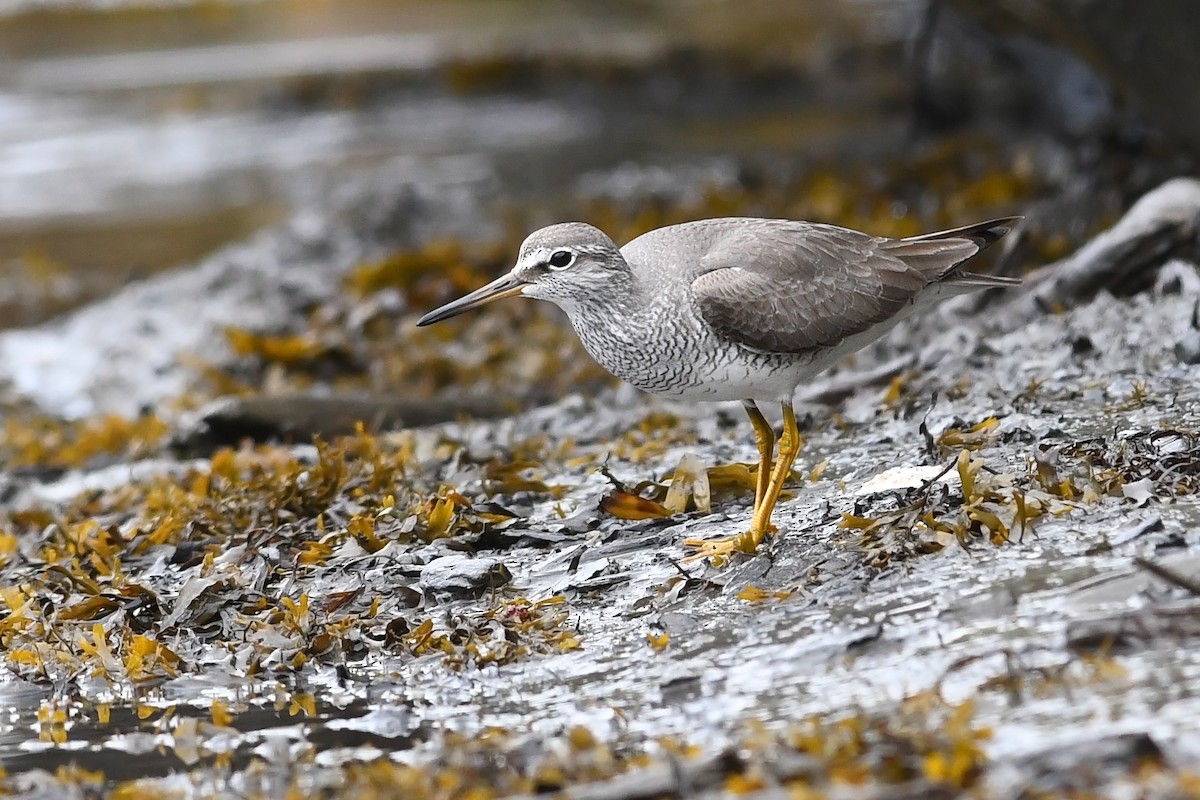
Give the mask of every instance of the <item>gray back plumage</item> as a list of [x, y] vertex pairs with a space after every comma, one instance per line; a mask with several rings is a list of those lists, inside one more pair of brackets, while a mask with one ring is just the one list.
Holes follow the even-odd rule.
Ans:
[[[627, 245], [623, 252], [651, 273], [663, 265], [655, 256], [665, 245], [695, 276], [689, 287], [700, 317], [721, 337], [761, 352], [797, 354], [832, 346], [894, 316], [934, 282], [977, 288], [1013, 284], [1012, 280], [960, 272], [962, 264], [1007, 232], [1016, 220], [1005, 219], [904, 239], [888, 239], [834, 226], [783, 220], [732, 220], [706, 221], [702, 238], [689, 224], [658, 230]], [[695, 259], [678, 258], [680, 246], [700, 248]]]

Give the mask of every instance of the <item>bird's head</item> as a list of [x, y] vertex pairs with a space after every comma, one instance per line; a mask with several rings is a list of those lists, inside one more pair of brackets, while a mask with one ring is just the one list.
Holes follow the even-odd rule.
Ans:
[[629, 268], [613, 240], [594, 226], [583, 223], [574, 222], [548, 226], [529, 235], [522, 244], [515, 266], [500, 278], [463, 297], [426, 314], [416, 324], [423, 326], [449, 318], [499, 299], [517, 295], [548, 300], [569, 311], [580, 300], [604, 298], [606, 290], [612, 287], [614, 275]]

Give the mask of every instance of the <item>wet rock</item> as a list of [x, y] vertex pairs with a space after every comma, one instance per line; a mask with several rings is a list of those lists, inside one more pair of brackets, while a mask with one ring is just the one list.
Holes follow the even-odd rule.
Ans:
[[474, 545], [477, 550], [506, 550], [513, 547], [521, 547], [542, 548], [562, 545], [569, 541], [571, 537], [567, 533], [528, 529], [521, 527], [513, 527], [501, 528], [492, 527], [487, 530], [475, 541]]
[[1137, 768], [1147, 768], [1152, 765], [1161, 766], [1164, 761], [1164, 754], [1152, 737], [1146, 732], [1133, 732], [1073, 744], [1054, 749], [1036, 758], [1030, 766], [1037, 777], [1038, 788], [1044, 791], [1110, 787], [1113, 778]]
[[[1098, 576], [1086, 584], [1076, 588], [1069, 595], [1070, 605], [1079, 608], [1106, 606], [1121, 603], [1129, 603], [1136, 598], [1147, 596], [1162, 588], [1164, 582], [1143, 570], [1134, 570], [1127, 566], [1121, 570], [1113, 570]], [[1193, 575], [1200, 571], [1200, 555], [1189, 552], [1162, 558], [1157, 564], [1178, 574]], [[1077, 619], [1073, 622], [1083, 627], [1078, 630], [1083, 630], [1092, 623], [1087, 619]], [[1112, 615], [1105, 614], [1091, 619], [1109, 620]], [[1152, 614], [1158, 613], [1154, 608], [1147, 610]]]
[[1160, 516], [1152, 516], [1146, 519], [1138, 521], [1122, 529], [1115, 531], [1109, 538], [1107, 543], [1109, 547], [1118, 547], [1134, 541], [1149, 533], [1164, 531], [1164, 525]]
[[403, 707], [384, 707], [373, 709], [358, 717], [331, 720], [325, 727], [329, 738], [336, 741], [337, 746], [343, 747], [367, 744], [385, 747], [398, 745], [408, 738], [416, 727], [416, 721], [410, 711]]
[[1200, 301], [1198, 301], [1192, 312], [1189, 329], [1174, 343], [1174, 354], [1181, 363], [1192, 365], [1200, 363]]
[[1091, 338], [1084, 334], [1081, 334], [1073, 339], [1071, 343], [1071, 350], [1073, 355], [1078, 356], [1086, 356], [1096, 351], [1096, 347]]
[[1168, 606], [1159, 606], [1105, 617], [1076, 621], [1067, 627], [1067, 646], [1077, 652], [1114, 652], [1127, 653], [1145, 649], [1162, 640], [1173, 646], [1191, 647], [1200, 636], [1200, 603], [1189, 602]]
[[129, 463], [122, 463], [91, 470], [56, 471], [52, 473], [18, 478], [12, 475], [0, 480], [0, 491], [9, 493], [4, 499], [14, 507], [27, 507], [42, 504], [64, 503], [82, 493], [108, 491], [133, 481], [149, 481], [157, 477], [184, 474], [194, 464], [166, 459], [148, 459]]
[[856, 496], [862, 496], [925, 487], [935, 482], [949, 482], [952, 478], [948, 469], [937, 466], [920, 466], [904, 465], [885, 470], [870, 477], [852, 492]]
[[74, 418], [108, 412], [135, 417], [140, 411], [184, 394], [195, 373], [196, 361], [218, 364], [233, 359], [223, 333], [230, 326], [267, 328], [291, 322], [300, 311], [340, 290], [342, 277], [352, 266], [401, 246], [416, 247], [436, 236], [457, 236], [469, 241], [491, 230], [479, 203], [491, 188], [491, 174], [463, 173], [453, 164], [440, 174], [436, 168], [396, 165], [323, 199], [322, 208], [300, 212], [289, 222], [219, 252], [201, 263], [131, 285], [112, 296], [44, 326], [0, 333], [0, 381], [47, 412]]
[[1195, 296], [1200, 294], [1200, 271], [1196, 264], [1180, 259], [1174, 259], [1163, 265], [1158, 272], [1154, 288], [1155, 292], [1161, 294], [1172, 294], [1177, 293]]
[[1187, 365], [1193, 365], [1200, 364], [1200, 331], [1189, 331], [1174, 344], [1174, 353], [1180, 362]]
[[428, 563], [420, 572], [419, 586], [426, 591], [462, 597], [473, 597], [506, 585], [513, 576], [500, 558], [476, 557], [464, 554], [453, 554], [436, 558]]
[[203, 455], [220, 446], [235, 445], [246, 439], [258, 442], [275, 440], [308, 441], [317, 436], [325, 439], [353, 433], [361, 421], [371, 430], [429, 426], [466, 416], [482, 419], [505, 415], [512, 407], [496, 397], [485, 399], [462, 395], [456, 397], [423, 400], [388, 396], [340, 393], [327, 395], [305, 394], [234, 396], [219, 399], [200, 410], [193, 421], [185, 423], [171, 443], [182, 454]]
[[[699, 791], [718, 790], [728, 775], [741, 769], [743, 764], [736, 753], [727, 751], [690, 761], [677, 761], [649, 766], [603, 781], [568, 787], [554, 794], [564, 800], [647, 800], [667, 796], [698, 796]], [[513, 800], [534, 800], [544, 794], [516, 796]]]

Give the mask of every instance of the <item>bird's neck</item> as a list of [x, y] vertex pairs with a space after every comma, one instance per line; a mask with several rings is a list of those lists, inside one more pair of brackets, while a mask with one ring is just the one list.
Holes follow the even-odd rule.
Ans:
[[608, 286], [605, 291], [579, 302], [563, 306], [585, 349], [595, 361], [618, 377], [640, 386], [639, 375], [657, 360], [654, 351], [657, 341], [656, 334], [662, 322], [655, 293], [640, 283], [636, 277], [626, 274]]
[[645, 304], [645, 299], [634, 277], [626, 271], [615, 272], [603, 292], [590, 293], [585, 297], [565, 299], [558, 301], [558, 305], [566, 312], [572, 323], [577, 329], [582, 325], [591, 327], [611, 325], [614, 321], [638, 314]]

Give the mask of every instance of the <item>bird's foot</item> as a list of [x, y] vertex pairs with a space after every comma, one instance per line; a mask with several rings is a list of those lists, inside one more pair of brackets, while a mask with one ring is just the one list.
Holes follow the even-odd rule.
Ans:
[[696, 548], [698, 552], [690, 554], [684, 560], [691, 561], [707, 558], [711, 559], [714, 566], [721, 566], [735, 554], [740, 553], [753, 554], [767, 534], [776, 531], [775, 525], [769, 525], [763, 530], [751, 530], [732, 536], [713, 539], [685, 539], [683, 544], [688, 547]]

